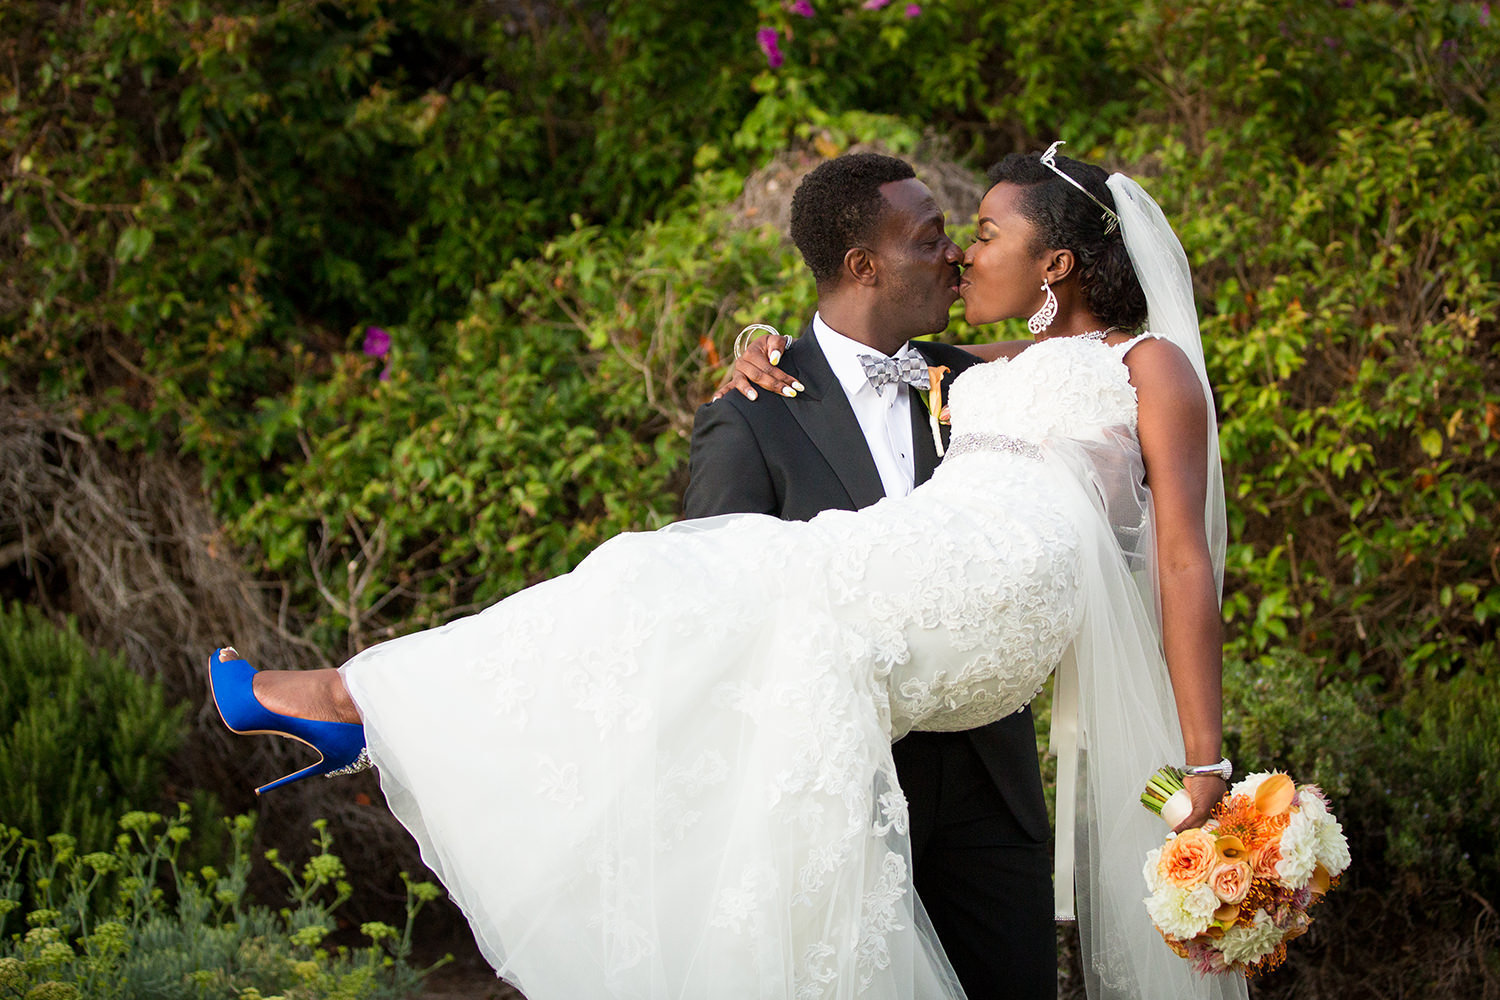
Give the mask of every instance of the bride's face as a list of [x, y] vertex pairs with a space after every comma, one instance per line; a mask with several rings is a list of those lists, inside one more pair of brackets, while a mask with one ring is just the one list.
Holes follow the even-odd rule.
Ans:
[[1007, 319], [1029, 316], [1044, 304], [1045, 294], [1040, 288], [1046, 275], [1046, 252], [1035, 248], [1035, 228], [1017, 209], [1022, 188], [1014, 184], [1000, 183], [991, 188], [982, 199], [979, 209], [975, 241], [965, 252], [960, 292], [965, 304], [965, 318], [971, 324], [985, 324]]

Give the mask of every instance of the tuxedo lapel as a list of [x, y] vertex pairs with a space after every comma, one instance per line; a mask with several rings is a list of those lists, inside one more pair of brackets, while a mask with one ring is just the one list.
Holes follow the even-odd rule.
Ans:
[[[909, 386], [908, 390], [911, 394], [911, 406], [914, 448], [914, 482], [919, 485], [931, 477], [939, 461], [933, 440], [928, 407], [928, 393]], [[942, 363], [925, 348], [926, 342], [913, 340], [911, 344], [930, 366]], [[942, 377], [942, 402], [946, 406], [952, 384], [957, 374], [951, 368]], [[950, 435], [950, 426], [943, 423], [940, 427], [941, 438], [946, 449]]]
[[873, 504], [884, 497], [884, 488], [869, 448], [846, 395], [828, 363], [809, 324], [801, 336], [787, 351], [789, 361], [794, 359], [796, 375], [806, 389], [788, 402], [788, 409], [836, 474], [857, 509]]
[[[927, 405], [927, 394], [912, 386], [906, 386], [909, 396], [914, 453], [914, 483], [920, 485], [930, 478], [935, 470], [939, 460], [933, 440]], [[944, 437], [946, 446], [946, 427], [943, 427]]]

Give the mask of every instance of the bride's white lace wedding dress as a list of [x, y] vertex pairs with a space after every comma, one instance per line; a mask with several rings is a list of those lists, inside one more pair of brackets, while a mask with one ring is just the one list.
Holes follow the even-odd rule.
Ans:
[[[911, 729], [969, 729], [1013, 712], [1033, 698], [1065, 652], [1075, 657], [1101, 575], [1132, 581], [1124, 549], [1148, 529], [1135, 438], [1136, 400], [1123, 359], [1128, 346], [1059, 337], [963, 373], [952, 389], [953, 445], [934, 477], [907, 497], [799, 523], [734, 514], [611, 539], [570, 574], [531, 588], [475, 616], [371, 648], [344, 666], [391, 809], [419, 840], [423, 856], [462, 907], [488, 959], [532, 999], [961, 997], [912, 891], [905, 806], [889, 745]], [[1141, 648], [1156, 649], [1138, 607], [1131, 623], [1093, 622], [1095, 636], [1134, 628]], [[1161, 739], [1155, 764], [1182, 759], [1173, 719]], [[1128, 863], [1134, 880], [1147, 844]]]

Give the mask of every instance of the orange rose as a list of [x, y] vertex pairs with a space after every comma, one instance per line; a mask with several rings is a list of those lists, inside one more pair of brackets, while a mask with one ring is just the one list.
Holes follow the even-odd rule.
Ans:
[[1270, 839], [1259, 846], [1251, 853], [1250, 862], [1255, 877], [1274, 881], [1277, 879], [1276, 866], [1281, 859], [1279, 839]]
[[1217, 859], [1214, 836], [1201, 829], [1190, 829], [1164, 844], [1158, 863], [1158, 874], [1170, 884], [1184, 888], [1203, 882]]
[[1251, 887], [1253, 872], [1249, 863], [1242, 861], [1220, 863], [1209, 873], [1209, 884], [1218, 898], [1226, 904], [1238, 904], [1245, 898]]

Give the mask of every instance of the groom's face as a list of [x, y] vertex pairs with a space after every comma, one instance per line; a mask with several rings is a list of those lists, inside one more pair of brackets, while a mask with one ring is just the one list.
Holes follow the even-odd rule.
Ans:
[[879, 288], [884, 322], [894, 331], [899, 329], [905, 338], [941, 332], [947, 326], [950, 306], [958, 297], [961, 251], [946, 234], [944, 217], [927, 186], [914, 178], [882, 184], [881, 191], [886, 203], [874, 248], [878, 263]]

